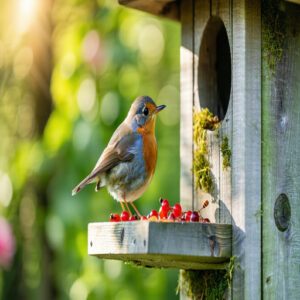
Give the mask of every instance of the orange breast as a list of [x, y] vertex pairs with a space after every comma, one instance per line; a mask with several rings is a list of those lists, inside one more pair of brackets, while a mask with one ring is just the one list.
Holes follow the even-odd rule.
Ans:
[[146, 168], [147, 173], [150, 178], [153, 174], [155, 170], [156, 163], [157, 157], [157, 147], [155, 135], [155, 119], [151, 119], [144, 127], [138, 129], [137, 131], [142, 135], [143, 139], [143, 145], [144, 157]]
[[144, 157], [146, 168], [147, 173], [150, 178], [154, 173], [156, 165], [157, 157], [157, 146], [156, 139], [154, 134], [149, 133], [143, 135], [143, 147]]
[[142, 135], [143, 141], [143, 148], [145, 164], [147, 173], [150, 178], [153, 174], [155, 170], [157, 158], [157, 145], [155, 135], [155, 119], [151, 119], [144, 127], [138, 129], [138, 132]]

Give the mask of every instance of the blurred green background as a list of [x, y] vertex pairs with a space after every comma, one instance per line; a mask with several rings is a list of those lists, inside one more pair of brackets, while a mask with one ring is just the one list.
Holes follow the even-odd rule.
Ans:
[[9, 268], [0, 268], [0, 298], [9, 299], [176, 299], [177, 271], [139, 268], [116, 261], [102, 260], [87, 256], [87, 223], [94, 221], [107, 221], [110, 213], [120, 211], [119, 205], [110, 197], [105, 188], [96, 194], [93, 186], [89, 186], [75, 197], [71, 197], [71, 190], [91, 170], [116, 127], [124, 118], [134, 98], [140, 95], [149, 95], [159, 104], [167, 104], [167, 109], [159, 115], [156, 131], [159, 149], [157, 170], [150, 186], [144, 195], [136, 203], [140, 211], [146, 214], [153, 208], [159, 208], [158, 197], [164, 196], [174, 203], [179, 201], [179, 59], [180, 29], [179, 24], [119, 6], [116, 1], [62, 0], [5, 0], [0, 3], [0, 213], [12, 226], [16, 242], [15, 254]]

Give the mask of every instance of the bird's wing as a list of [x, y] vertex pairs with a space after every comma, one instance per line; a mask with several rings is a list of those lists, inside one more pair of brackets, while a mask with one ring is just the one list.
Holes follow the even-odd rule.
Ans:
[[89, 176], [91, 178], [96, 176], [111, 169], [117, 165], [121, 162], [131, 161], [134, 157], [134, 153], [131, 150], [136, 142], [137, 136], [136, 134], [128, 134], [123, 137], [116, 143], [112, 145], [107, 146], [107, 147], [102, 154], [98, 162], [93, 170]]
[[120, 126], [111, 139], [108, 145], [103, 152], [98, 161], [95, 167], [91, 173], [80, 183], [73, 189], [72, 194], [76, 194], [86, 185], [90, 183], [95, 181], [100, 174], [105, 172], [111, 169], [120, 163], [132, 160], [134, 158], [134, 154], [132, 150], [137, 139], [138, 135], [123, 127], [122, 133], [123, 137], [119, 139], [117, 138], [121, 136], [121, 130]]

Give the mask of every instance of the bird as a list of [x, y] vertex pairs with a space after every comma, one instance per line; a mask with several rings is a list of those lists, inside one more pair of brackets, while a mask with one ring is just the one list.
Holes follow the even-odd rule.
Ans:
[[99, 158], [95, 166], [88, 176], [81, 181], [72, 191], [72, 196], [81, 191], [85, 186], [92, 183], [96, 184], [95, 190], [97, 191], [102, 187], [106, 186], [109, 193], [113, 198], [119, 202], [123, 211], [126, 210], [131, 214], [128, 203], [129, 203], [140, 218], [141, 214], [133, 203], [136, 200], [145, 192], [151, 181], [155, 171], [157, 159], [157, 144], [155, 134], [155, 127], [157, 114], [165, 108], [165, 104], [157, 106], [153, 100], [148, 96], [140, 96], [135, 99], [131, 106], [126, 118], [117, 128]]

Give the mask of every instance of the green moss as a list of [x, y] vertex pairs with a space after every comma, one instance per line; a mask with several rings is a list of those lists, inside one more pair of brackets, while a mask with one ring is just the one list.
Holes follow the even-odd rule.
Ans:
[[198, 150], [196, 150], [194, 154], [194, 171], [196, 183], [196, 187], [204, 191], [205, 192], [212, 192], [213, 182], [212, 176], [211, 173], [211, 167], [209, 162], [204, 154], [203, 154]]
[[275, 73], [277, 64], [281, 61], [283, 54], [283, 50], [286, 33], [286, 16], [284, 10], [284, 1], [278, 0], [262, 0], [262, 37], [263, 53], [263, 57], [267, 62], [270, 71], [272, 75]]
[[177, 290], [177, 294], [180, 290], [191, 299], [202, 299], [213, 300], [224, 299], [224, 295], [229, 287], [230, 288], [233, 276], [234, 265], [235, 257], [231, 257], [230, 261], [226, 270], [180, 270], [180, 278]]
[[215, 300], [224, 298], [224, 294], [227, 288], [226, 271], [214, 270], [207, 270], [203, 271], [193, 270], [189, 270], [185, 271], [181, 271], [182, 281], [181, 288], [184, 294], [186, 294], [189, 298], [194, 299], [200, 299]]
[[211, 167], [207, 157], [208, 150], [207, 149], [207, 130], [216, 130], [219, 126], [219, 119], [215, 116], [206, 108], [198, 112], [195, 112], [193, 116], [193, 135], [194, 143], [195, 147], [194, 152], [193, 171], [195, 176], [195, 180], [196, 188], [198, 188], [205, 192], [211, 193], [213, 189], [213, 179], [211, 173]]
[[227, 136], [225, 136], [222, 141], [221, 146], [221, 152], [223, 160], [223, 170], [226, 170], [229, 166], [230, 168], [231, 162], [231, 151], [229, 145], [229, 141]]
[[198, 136], [199, 138], [199, 134], [203, 129], [205, 130], [209, 130], [213, 131], [219, 128], [220, 121], [219, 121], [218, 117], [213, 115], [209, 110], [210, 109], [207, 108], [203, 109], [198, 112], [194, 112], [194, 137], [196, 141]]

